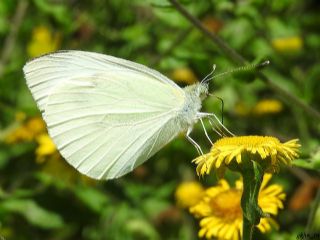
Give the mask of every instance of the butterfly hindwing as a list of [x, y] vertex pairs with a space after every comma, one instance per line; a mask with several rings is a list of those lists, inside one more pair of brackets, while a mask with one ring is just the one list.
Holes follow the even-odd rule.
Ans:
[[147, 76], [133, 71], [120, 71], [116, 70], [111, 72], [99, 73], [89, 77], [79, 77], [59, 83], [52, 91], [48, 97], [44, 110], [44, 118], [47, 123], [50, 134], [61, 153], [67, 161], [81, 172], [91, 177], [99, 179], [106, 179], [120, 177], [145, 161], [176, 136], [182, 129], [177, 122], [177, 114], [184, 104], [184, 95], [174, 87], [161, 81], [154, 81]]

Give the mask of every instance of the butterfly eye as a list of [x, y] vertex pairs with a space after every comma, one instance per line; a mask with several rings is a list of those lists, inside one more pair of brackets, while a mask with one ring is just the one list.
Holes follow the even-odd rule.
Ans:
[[197, 93], [201, 100], [205, 99], [208, 95], [208, 87], [209, 87], [208, 83], [203, 83], [199, 84], [197, 89]]

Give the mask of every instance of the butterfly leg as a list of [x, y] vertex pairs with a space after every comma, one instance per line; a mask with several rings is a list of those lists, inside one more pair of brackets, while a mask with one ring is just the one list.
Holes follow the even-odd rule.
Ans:
[[212, 146], [213, 144], [213, 143], [210, 138], [207, 132], [203, 122], [202, 118], [199, 119], [202, 125], [204, 131], [207, 138], [211, 144]]
[[203, 155], [203, 153], [200, 146], [199, 147], [199, 143], [198, 145], [197, 142], [190, 137], [190, 133], [192, 132], [192, 128], [190, 128], [192, 127], [188, 128], [186, 135], [186, 138], [191, 142], [189, 143], [193, 144], [197, 151], [199, 155]]
[[[234, 136], [234, 134], [227, 129], [218, 118], [215, 114], [211, 113], [209, 113], [199, 112], [197, 115], [199, 119], [204, 118], [208, 118], [210, 123], [215, 131], [216, 131], [218, 135], [223, 136], [227, 136], [225, 135], [229, 134], [229, 136]], [[227, 134], [225, 134], [226, 132]]]

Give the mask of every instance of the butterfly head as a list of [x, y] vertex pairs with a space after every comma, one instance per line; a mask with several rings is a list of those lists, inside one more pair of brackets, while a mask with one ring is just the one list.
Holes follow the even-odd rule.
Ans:
[[204, 100], [209, 94], [208, 89], [209, 91], [209, 84], [205, 82], [201, 82], [203, 83], [199, 83], [197, 86], [197, 95], [201, 98], [199, 99]]

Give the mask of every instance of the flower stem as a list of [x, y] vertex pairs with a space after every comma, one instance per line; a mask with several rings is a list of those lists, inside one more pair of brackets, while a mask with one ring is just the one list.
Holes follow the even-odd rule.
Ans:
[[320, 188], [319, 188], [316, 195], [315, 199], [311, 207], [311, 210], [309, 215], [307, 224], [306, 229], [306, 233], [311, 233], [315, 217], [316, 213], [317, 210], [320, 205]]
[[251, 240], [253, 235], [254, 228], [254, 224], [253, 226], [248, 219], [243, 216], [243, 240]]
[[246, 160], [245, 166], [242, 170], [243, 184], [243, 191], [241, 201], [241, 205], [243, 213], [243, 240], [251, 240], [252, 238], [255, 225], [259, 224], [260, 218], [264, 215], [261, 209], [258, 205], [258, 198], [259, 192], [263, 177], [264, 172], [261, 166], [254, 161]]

